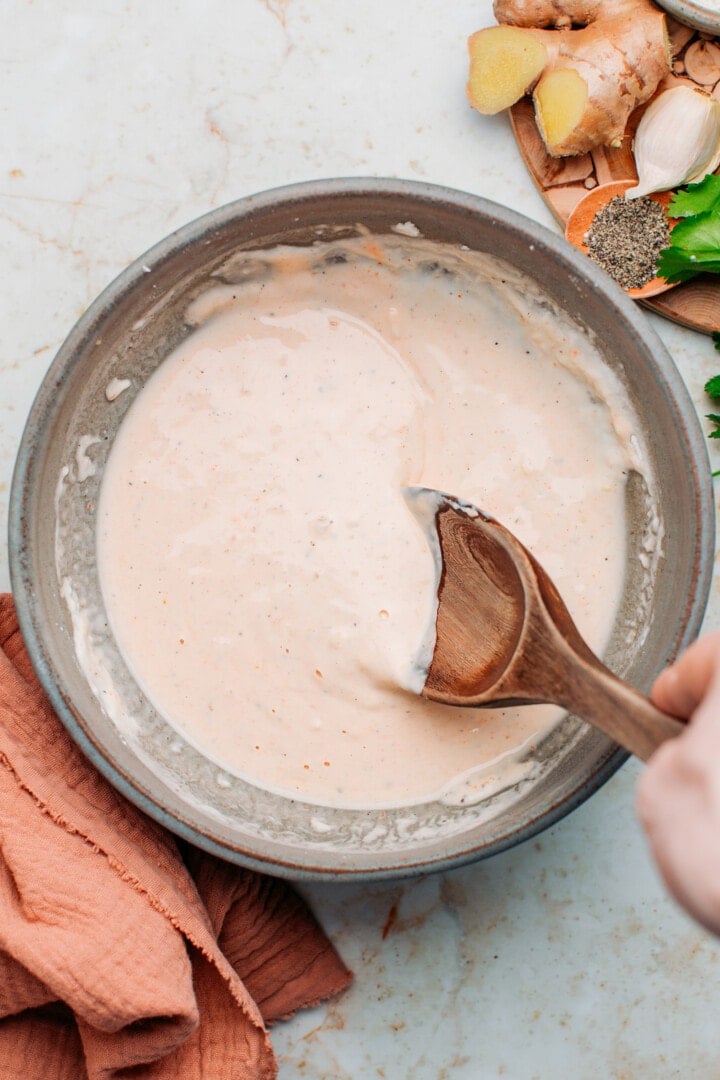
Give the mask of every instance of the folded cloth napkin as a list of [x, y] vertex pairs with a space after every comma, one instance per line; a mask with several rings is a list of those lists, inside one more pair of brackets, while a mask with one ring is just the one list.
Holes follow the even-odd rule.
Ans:
[[118, 794], [79, 752], [52, 710], [34, 674], [20, 635], [12, 597], [0, 594], [0, 1075], [3, 1080], [146, 1080], [251, 1080], [275, 1077], [277, 1069], [266, 1025], [342, 990], [352, 978], [299, 897], [283, 883], [229, 865], [193, 848], [180, 851], [177, 841]]

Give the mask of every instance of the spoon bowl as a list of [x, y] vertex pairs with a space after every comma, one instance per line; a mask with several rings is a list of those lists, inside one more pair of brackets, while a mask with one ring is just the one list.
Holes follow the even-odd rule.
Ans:
[[682, 722], [659, 711], [647, 698], [615, 676], [586, 645], [554, 583], [532, 555], [507, 528], [472, 505], [433, 489], [407, 488], [406, 500], [424, 526], [439, 565], [435, 642], [422, 693], [427, 699], [455, 706], [493, 707], [545, 703], [558, 704], [599, 728], [626, 749], [645, 761], [661, 743], [683, 731]]

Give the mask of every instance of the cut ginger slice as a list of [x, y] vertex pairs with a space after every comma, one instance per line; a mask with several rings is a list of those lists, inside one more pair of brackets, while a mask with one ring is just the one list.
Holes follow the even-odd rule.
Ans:
[[550, 71], [538, 83], [533, 94], [538, 127], [550, 153], [558, 152], [558, 148], [562, 148], [565, 142], [583, 123], [588, 102], [588, 87], [586, 82], [578, 72], [571, 68], [559, 68]]
[[470, 70], [467, 91], [470, 104], [483, 114], [490, 115], [498, 113], [516, 102], [533, 86], [548, 62], [547, 50], [541, 40], [521, 28], [508, 26], [496, 26], [479, 31], [471, 36], [468, 42], [470, 57]]

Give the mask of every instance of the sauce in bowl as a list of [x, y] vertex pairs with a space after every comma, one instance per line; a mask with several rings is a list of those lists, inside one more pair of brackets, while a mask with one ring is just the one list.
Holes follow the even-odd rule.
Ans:
[[333, 806], [394, 806], [432, 800], [473, 801], [518, 782], [533, 771], [533, 749], [563, 714], [550, 706], [500, 710], [449, 709], [418, 697], [423, 675], [411, 662], [421, 641], [431, 648], [435, 571], [424, 537], [403, 499], [403, 486], [425, 485], [456, 493], [504, 522], [530, 548], [556, 582], [581, 632], [595, 652], [603, 653], [623, 590], [626, 555], [625, 489], [629, 472], [643, 469], [633, 413], [620, 383], [587, 336], [521, 275], [488, 257], [398, 236], [379, 241], [366, 238], [269, 252], [241, 284], [210, 287], [187, 312], [192, 331], [144, 385], [120, 426], [103, 478], [98, 516], [98, 567], [105, 605], [118, 646], [140, 687], [167, 720], [221, 767], [285, 795]]

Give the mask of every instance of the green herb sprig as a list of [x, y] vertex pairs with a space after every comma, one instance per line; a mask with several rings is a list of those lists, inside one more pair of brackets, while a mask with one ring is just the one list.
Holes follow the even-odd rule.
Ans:
[[[670, 246], [662, 250], [657, 263], [657, 274], [671, 283], [684, 282], [703, 272], [720, 273], [720, 175], [710, 173], [701, 182], [689, 185], [683, 190], [677, 192], [670, 201], [668, 212], [671, 217], [679, 219], [671, 231]], [[705, 392], [712, 401], [720, 401], [720, 374], [706, 381]], [[714, 426], [707, 436], [712, 439], [720, 439], [720, 413], [710, 413], [705, 416]], [[720, 350], [720, 332], [714, 332], [712, 336], [716, 349]], [[720, 476], [720, 470], [712, 472], [712, 476]]]
[[[706, 382], [704, 388], [705, 392], [710, 399], [714, 401], [720, 401], [720, 375], [715, 375]], [[714, 439], [720, 439], [720, 414], [710, 413], [705, 416], [715, 425], [712, 431], [709, 432], [709, 438]], [[720, 352], [720, 332], [713, 332], [712, 337], [716, 349]], [[713, 477], [720, 475], [720, 470], [716, 470], [712, 474]]]
[[658, 275], [664, 278], [670, 283], [684, 282], [703, 272], [720, 273], [720, 175], [710, 174], [700, 182], [688, 185], [686, 189], [675, 194], [668, 207], [668, 212], [671, 217], [680, 219], [672, 230], [670, 246], [661, 251], [657, 266]]

